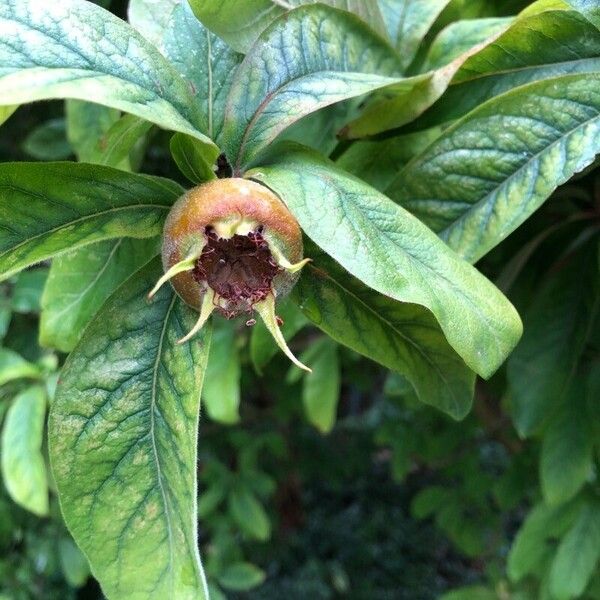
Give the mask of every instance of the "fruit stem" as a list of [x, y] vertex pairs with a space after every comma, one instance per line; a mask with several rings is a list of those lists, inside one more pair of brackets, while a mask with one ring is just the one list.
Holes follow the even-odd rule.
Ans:
[[290, 350], [279, 326], [275, 311], [275, 298], [273, 294], [269, 294], [265, 299], [257, 303], [254, 307], [260, 316], [279, 347], [290, 360], [298, 367], [312, 374], [311, 369], [299, 361]]

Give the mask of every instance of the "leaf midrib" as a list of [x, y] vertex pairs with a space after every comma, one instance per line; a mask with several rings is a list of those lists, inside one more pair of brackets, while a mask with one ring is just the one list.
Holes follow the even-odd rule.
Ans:
[[74, 306], [81, 302], [82, 298], [92, 289], [106, 271], [116, 252], [120, 246], [124, 238], [119, 238], [114, 245], [104, 263], [97, 273], [87, 286], [79, 293], [75, 294], [75, 299], [68, 304], [59, 311], [53, 314], [53, 318], [55, 321]]
[[163, 344], [172, 311], [176, 301], [177, 297], [174, 293], [165, 315], [157, 350], [153, 369], [152, 388], [152, 393], [150, 407], [150, 429], [149, 434], [151, 441], [152, 451], [157, 472], [157, 479], [163, 503], [168, 535], [169, 551], [169, 567], [168, 574], [171, 597], [174, 597], [173, 564], [174, 549], [173, 544], [173, 528], [171, 522], [170, 509], [165, 488], [163, 482], [162, 470], [158, 453], [155, 436], [155, 416], [154, 412], [156, 408], [157, 398], [157, 387], [158, 371], [161, 361]]
[[[89, 57], [82, 53], [80, 48], [67, 43], [68, 37], [62, 39], [58, 38], [49, 31], [41, 28], [30, 23], [19, 20], [11, 10], [11, 17], [3, 18], [10, 24], [11, 22], [18, 23], [26, 31], [30, 30], [38, 33], [43, 37], [49, 38], [56, 44], [67, 48], [76, 55], [83, 59], [89, 65], [93, 65], [92, 61]], [[171, 104], [171, 101], [165, 99], [159, 94], [160, 90], [156, 90], [145, 87], [137, 81], [123, 77], [121, 74], [117, 75], [104, 71], [98, 71], [94, 69], [90, 69], [90, 73], [105, 75], [113, 77], [147, 91], [151, 91], [155, 96]], [[41, 65], [37, 65], [32, 68], [44, 68], [50, 70], [85, 70], [79, 67], [75, 69], [67, 69], [64, 67], [49, 67]], [[103, 40], [113, 47], [116, 52], [120, 55], [119, 49], [115, 46], [110, 37], [104, 36]], [[15, 47], [15, 52], [28, 59], [32, 60], [30, 56]], [[137, 63], [129, 56], [125, 55], [128, 61], [141, 69], [141, 65]], [[175, 79], [180, 76], [177, 73], [173, 72], [168, 74]], [[75, 21], [81, 21], [81, 15], [76, 13]], [[15, 69], [15, 71], [21, 71], [26, 69]], [[142, 44], [139, 45], [146, 51]], [[124, 21], [123, 25], [128, 25]], [[159, 54], [158, 50], [155, 51]]]
[[[489, 319], [480, 309], [478, 303], [450, 278], [446, 275], [427, 264], [420, 258], [412, 254], [407, 247], [399, 243], [394, 237], [394, 232], [380, 227], [373, 224], [379, 235], [388, 240], [390, 244], [399, 249], [408, 259], [411, 263], [415, 264], [419, 271], [424, 270], [431, 273], [444, 283], [442, 290], [447, 294], [459, 296], [472, 308], [474, 315], [478, 317], [480, 321], [486, 325], [486, 330], [495, 343], [498, 354], [502, 354], [500, 346], [500, 338], [495, 334], [496, 328], [492, 326]], [[372, 222], [370, 217], [359, 202], [349, 201], [350, 205], [367, 221]], [[346, 196], [338, 204], [342, 209], [346, 219], [353, 227], [354, 231], [360, 231], [360, 228], [354, 227], [355, 222], [348, 215], [345, 206]], [[440, 306], [437, 290], [428, 284], [427, 288], [438, 306]], [[417, 301], [412, 303], [420, 305], [429, 310], [437, 317], [438, 308], [435, 310], [421, 301]], [[460, 265], [460, 258], [456, 258], [456, 264]], [[402, 302], [400, 298], [394, 297], [395, 300]], [[445, 330], [442, 326], [445, 335], [447, 335]], [[362, 241], [363, 247], [366, 242]]]
[[[558, 67], [580, 63], [592, 62], [596, 62], [600, 61], [600, 56], [592, 56], [588, 57], [582, 57], [577, 59], [528, 65], [500, 70], [496, 70], [482, 73], [451, 82], [449, 89], [468, 83], [479, 81], [501, 75], [509, 75], [513, 73], [519, 73], [531, 70], [532, 71], [556, 66]], [[573, 75], [572, 71], [563, 75]], [[460, 74], [463, 65], [456, 74]], [[558, 73], [556, 76], [561, 77]]]
[[309, 264], [309, 268], [314, 271], [317, 277], [325, 275], [334, 285], [343, 291], [361, 305], [377, 319], [387, 326], [401, 338], [416, 349], [416, 350], [438, 375], [443, 382], [445, 386], [450, 392], [452, 398], [456, 403], [457, 400], [452, 387], [437, 365], [417, 343], [405, 334], [400, 331], [397, 326], [377, 312], [362, 299], [353, 292], [349, 290], [327, 273]]
[[[600, 112], [598, 108], [575, 101], [569, 100], [580, 105], [596, 111], [596, 115], [588, 120], [579, 123], [574, 127], [564, 132], [559, 137], [532, 156], [510, 175], [499, 183], [495, 189], [489, 192], [484, 196], [470, 204], [470, 208], [457, 219], [442, 230], [439, 234], [443, 239], [456, 227], [461, 223], [461, 229], [465, 222], [470, 216], [472, 210], [487, 203], [524, 170], [534, 164], [539, 162], [541, 156], [568, 138], [572, 136], [579, 130], [591, 125], [600, 118]], [[474, 255], [474, 260], [470, 256], [464, 257], [461, 251], [461, 255], [470, 262], [476, 261], [478, 254]], [[513, 115], [503, 114], [502, 117], [509, 117], [530, 118], [522, 115]]]
[[[248, 140], [250, 134], [255, 127], [256, 123], [264, 113], [266, 108], [275, 97], [292, 85], [303, 79], [336, 75], [351, 75], [365, 77], [376, 77], [382, 79], [389, 79], [389, 81], [380, 85], [372, 91], [397, 83], [406, 78], [400, 77], [392, 77], [376, 74], [378, 73], [366, 73], [358, 71], [343, 71], [321, 70], [303, 74], [289, 80], [283, 85], [267, 93], [257, 108], [244, 130], [237, 155], [235, 166], [237, 173], [241, 169]], [[232, 109], [228, 108], [227, 113], [230, 114]], [[303, 114], [303, 117], [310, 113]]]
[[168, 211], [172, 207], [168, 206], [149, 204], [135, 204], [121, 207], [115, 207], [102, 211], [93, 213], [92, 215], [86, 215], [74, 220], [62, 224], [51, 229], [47, 230], [28, 238], [16, 245], [9, 248], [3, 252], [0, 253], [0, 261], [2, 261], [5, 256], [14, 252], [23, 246], [37, 239], [54, 233], [72, 225], [88, 220], [92, 220], [96, 217], [125, 210], [130, 210], [140, 208], [149, 208]]
[[207, 27], [205, 28], [205, 32], [207, 43], [207, 77], [208, 81], [207, 100], [208, 105], [207, 109], [208, 115], [208, 135], [211, 139], [213, 136], [213, 104], [214, 100], [213, 95], [213, 84], [212, 61], [212, 45], [211, 34]]

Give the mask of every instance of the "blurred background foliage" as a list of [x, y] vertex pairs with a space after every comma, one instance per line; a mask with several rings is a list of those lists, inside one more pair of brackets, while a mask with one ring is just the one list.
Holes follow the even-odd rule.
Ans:
[[[275, 352], [260, 326], [248, 327], [242, 322], [218, 322], [207, 376], [199, 441], [200, 543], [213, 598], [294, 599], [307, 598], [501, 600], [600, 598], [600, 486], [598, 482], [600, 375], [599, 264], [600, 174], [597, 164], [560, 189], [535, 215], [477, 265], [518, 307], [525, 324], [525, 336], [508, 363], [488, 382], [478, 381], [472, 413], [460, 424], [418, 402], [406, 381], [322, 336], [290, 304], [282, 310], [287, 335], [302, 359], [315, 370], [311, 379], [290, 368], [286, 358]], [[102, 598], [101, 592], [63, 524], [48, 465], [43, 424], [65, 353], [39, 346], [39, 318], [49, 265], [39, 265], [0, 285], [0, 409], [2, 481], [0, 488], [0, 600]], [[0, 129], [0, 160], [66, 160], [81, 154], [76, 103], [53, 102], [20, 107]], [[147, 127], [137, 133], [125, 158], [126, 168], [170, 177], [188, 186], [169, 156], [169, 134]], [[350, 103], [320, 111], [285, 135], [330, 151], [347, 169], [357, 166], [350, 149], [334, 140], [336, 117], [353, 109]], [[507, 16], [528, 3], [497, 2], [453, 1], [438, 19], [413, 67], [427, 60], [426, 47], [446, 25], [458, 19]], [[406, 162], [419, 143], [398, 147], [394, 156], [373, 154], [372, 164], [354, 169], [374, 182], [385, 177], [391, 162]], [[95, 123], [98, 143], [120, 116], [102, 109]], [[123, 17], [126, 3], [114, 2], [111, 8]]]

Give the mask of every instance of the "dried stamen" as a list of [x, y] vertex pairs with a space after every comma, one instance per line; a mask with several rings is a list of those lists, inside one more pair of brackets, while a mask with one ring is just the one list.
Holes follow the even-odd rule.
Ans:
[[255, 304], [265, 299], [272, 290], [273, 278], [283, 270], [273, 259], [269, 245], [260, 230], [252, 231], [245, 235], [236, 234], [229, 238], [220, 238], [212, 228], [206, 228], [206, 244], [200, 257], [197, 259], [193, 273], [194, 279], [212, 289], [219, 300], [217, 309], [223, 316], [230, 317], [245, 311], [251, 311]]

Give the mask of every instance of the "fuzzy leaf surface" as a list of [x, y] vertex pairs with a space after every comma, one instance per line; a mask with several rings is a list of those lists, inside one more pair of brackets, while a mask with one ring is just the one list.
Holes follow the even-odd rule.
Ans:
[[336, 102], [358, 96], [398, 81], [398, 61], [393, 49], [355, 17], [345, 12], [317, 4], [295, 9], [286, 16], [275, 21], [261, 36], [242, 62], [228, 98], [222, 141], [231, 163], [237, 172], [250, 162], [280, 133], [303, 116]]
[[405, 166], [388, 190], [390, 196], [440, 234], [452, 249], [469, 261], [476, 261], [504, 239], [536, 210], [558, 186], [591, 163], [600, 149], [600, 73], [567, 76], [529, 84], [492, 99], [459, 121], [441, 136], [422, 154]]
[[127, 24], [102, 8], [83, 0], [67, 0], [43, 5], [35, 0], [8, 0], [0, 5], [0, 96], [2, 104], [17, 104], [64, 97], [91, 101], [128, 112], [165, 128], [187, 133], [212, 146], [211, 141], [206, 137], [207, 125], [206, 118], [194, 102], [189, 87], [158, 50]]
[[[270, 0], [189, 0], [190, 5], [197, 16], [204, 24], [237, 51], [244, 53], [248, 52], [263, 30], [275, 19], [286, 13], [287, 10], [306, 4], [313, 3], [313, 0], [288, 0], [284, 1]], [[377, 0], [322, 0], [321, 3], [356, 14], [381, 35], [385, 35], [385, 24]]]
[[408, 67], [412, 61], [424, 37], [444, 8], [449, 4], [450, 0], [380, 0], [380, 5], [388, 31], [389, 35], [398, 51], [404, 68]]
[[429, 311], [418, 305], [397, 302], [375, 292], [347, 273], [329, 257], [318, 250], [309, 247], [306, 254], [315, 260], [305, 268], [302, 276], [293, 293], [293, 297], [307, 317], [318, 327], [338, 342], [404, 376], [412, 385], [420, 401], [433, 406], [457, 419], [463, 418], [470, 409], [473, 397], [475, 375], [448, 343], [434, 317]]
[[568, 3], [575, 9], [579, 11], [591, 22], [600, 29], [600, 6], [596, 0], [567, 0]]
[[120, 284], [158, 253], [158, 245], [155, 239], [139, 240], [121, 238], [101, 242], [84, 247], [56, 258], [52, 263], [42, 298], [42, 309], [40, 325], [40, 342], [43, 346], [55, 348], [64, 352], [70, 352], [78, 342], [85, 327], [104, 302]]
[[452, 23], [442, 30], [436, 37], [428, 51], [422, 70], [426, 71], [442, 67], [466, 52], [471, 48], [481, 43], [505, 30], [511, 22], [512, 18], [483, 18], [481, 19], [467, 19]]
[[214, 139], [218, 138], [222, 130], [227, 96], [236, 76], [236, 71], [243, 58], [222, 40], [201, 24], [192, 12], [187, 2], [183, 1], [173, 11], [161, 38], [160, 48], [171, 63], [190, 85], [196, 103], [200, 105], [203, 114], [206, 115], [208, 135]]
[[[342, 130], [342, 135], [349, 138], [358, 138], [376, 134], [406, 125], [408, 131], [418, 131], [458, 119], [488, 100], [521, 85], [535, 81], [575, 73], [599, 72], [600, 68], [600, 32], [576, 12], [565, 10], [549, 10], [517, 18], [511, 24], [499, 22], [490, 32], [490, 36], [444, 65], [426, 73], [410, 77], [388, 88], [367, 105], [363, 113]], [[443, 54], [444, 64], [452, 55], [452, 49], [439, 49], [439, 42], [443, 42], [445, 29], [434, 42], [430, 51]], [[475, 30], [477, 37], [486, 30], [483, 26]], [[459, 27], [460, 22], [448, 27], [449, 32]], [[472, 27], [468, 20], [461, 28]]]
[[65, 521], [78, 544], [89, 559], [92, 571], [110, 600], [127, 597], [136, 600], [175, 598], [195, 600], [207, 598], [205, 581], [197, 546], [196, 480], [198, 420], [201, 387], [207, 360], [210, 335], [209, 328], [191, 343], [182, 345], [176, 343], [193, 325], [196, 315], [176, 297], [169, 286], [162, 288], [151, 304], [147, 302], [146, 295], [163, 271], [157, 258], [135, 274], [113, 294], [93, 320], [63, 368], [49, 420], [49, 452]]
[[519, 86], [536, 81], [577, 73], [591, 73], [600, 71], [600, 32], [579, 14], [568, 10], [549, 10], [517, 18], [505, 31], [465, 60], [454, 76], [445, 94], [414, 123], [414, 128], [423, 129], [459, 118], [488, 100]]
[[174, 201], [184, 192], [179, 185], [166, 179], [128, 173], [107, 167], [84, 164], [62, 163], [5, 163], [0, 166], [0, 230], [4, 232], [0, 242], [0, 278], [4, 279], [27, 266], [92, 242], [124, 236], [138, 238], [154, 237], [161, 233], [163, 221]]
[[450, 344], [473, 370], [486, 377], [491, 375], [506, 358], [520, 337], [522, 326], [515, 309], [493, 284], [455, 254], [430, 230], [401, 207], [360, 180], [338, 169], [330, 162], [316, 154], [300, 147], [289, 147], [287, 153], [283, 148], [279, 160], [249, 172], [249, 176], [267, 185], [280, 195], [309, 237], [353, 275], [375, 290], [396, 300], [422, 305], [433, 313]]
[[159, 47], [161, 42], [169, 21], [175, 8], [181, 4], [182, 0], [129, 0], [127, 14], [129, 23], [149, 41], [154, 45]]

